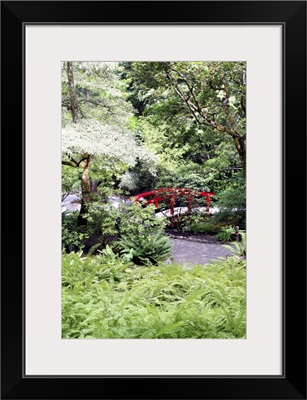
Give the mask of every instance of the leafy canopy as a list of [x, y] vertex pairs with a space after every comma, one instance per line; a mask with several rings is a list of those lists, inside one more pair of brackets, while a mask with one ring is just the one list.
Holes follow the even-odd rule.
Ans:
[[62, 150], [64, 154], [69, 155], [86, 153], [92, 156], [101, 156], [109, 160], [116, 160], [130, 165], [134, 165], [138, 159], [154, 164], [157, 160], [153, 153], [144, 148], [132, 132], [118, 126], [106, 125], [96, 120], [90, 119], [82, 119], [77, 124], [73, 123], [68, 125], [62, 129]]

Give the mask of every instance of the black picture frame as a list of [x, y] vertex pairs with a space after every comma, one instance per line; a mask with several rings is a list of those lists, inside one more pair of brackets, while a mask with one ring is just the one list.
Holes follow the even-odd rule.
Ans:
[[[1, 1], [1, 164], [2, 168], [1, 179], [2, 254], [1, 262], [1, 399], [8, 399], [306, 399], [306, 194], [306, 1], [298, 1], [107, 1]], [[24, 313], [25, 229], [25, 200], [24, 61], [23, 28], [28, 23], [51, 24], [215, 24], [282, 24], [284, 33], [283, 98], [284, 121], [283, 126], [283, 320], [283, 372], [281, 376], [116, 376], [112, 377], [44, 376], [24, 376]], [[99, 15], [103, 16], [102, 22], [96, 19]]]

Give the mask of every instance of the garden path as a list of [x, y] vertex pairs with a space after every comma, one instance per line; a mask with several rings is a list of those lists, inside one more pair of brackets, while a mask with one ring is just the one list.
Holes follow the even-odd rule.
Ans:
[[228, 255], [232, 255], [231, 251], [224, 247], [222, 243], [216, 242], [212, 240], [208, 241], [203, 241], [184, 238], [179, 238], [171, 237], [172, 249], [172, 254], [169, 260], [167, 261], [168, 263], [177, 262], [186, 266], [190, 264], [194, 264], [198, 263], [203, 264], [208, 264], [214, 260], [227, 257]]
[[[188, 267], [189, 264], [194, 264], [198, 263], [203, 264], [209, 264], [212, 260], [216, 260], [220, 257], [225, 257], [232, 254], [229, 250], [224, 247], [222, 243], [219, 242], [211, 236], [187, 233], [177, 233], [173, 230], [169, 230], [168, 234], [171, 238], [172, 247], [172, 252], [171, 256], [167, 261], [168, 263], [177, 262]], [[77, 211], [80, 207], [78, 194], [71, 194], [62, 201], [62, 211], [66, 210], [69, 211]], [[116, 208], [120, 200], [120, 199], [114, 196], [109, 199]]]

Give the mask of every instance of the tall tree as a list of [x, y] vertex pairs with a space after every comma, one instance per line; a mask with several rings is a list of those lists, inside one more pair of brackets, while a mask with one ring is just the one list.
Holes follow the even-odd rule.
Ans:
[[91, 199], [91, 191], [90, 170], [94, 160], [104, 163], [116, 162], [132, 166], [139, 160], [154, 164], [155, 158], [152, 153], [143, 148], [133, 132], [129, 131], [125, 126], [132, 109], [121, 94], [120, 90], [116, 86], [117, 80], [113, 64], [111, 67], [104, 63], [81, 63], [67, 62], [62, 64], [64, 72], [62, 101], [63, 113], [62, 144], [62, 164], [81, 169], [81, 207], [78, 221], [80, 225], [86, 224], [85, 216], [88, 211]]
[[[170, 95], [171, 90], [181, 101], [180, 111], [182, 115], [190, 116], [199, 128], [204, 132], [215, 132], [220, 136], [221, 134], [230, 138], [239, 157], [242, 169], [246, 173], [246, 66], [244, 62], [143, 62], [137, 62], [132, 65], [131, 75], [140, 94], [152, 107]], [[176, 113], [174, 107], [170, 112]]]

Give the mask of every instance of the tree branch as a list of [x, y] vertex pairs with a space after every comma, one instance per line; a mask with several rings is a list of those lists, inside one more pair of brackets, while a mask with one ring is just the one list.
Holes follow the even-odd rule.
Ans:
[[65, 165], [73, 167], [77, 167], [77, 165], [75, 165], [75, 163], [71, 161], [66, 160], [62, 160], [62, 164]]
[[62, 160], [62, 164], [65, 165], [78, 168], [82, 162], [90, 159], [90, 156], [88, 155], [83, 156], [80, 161], [78, 161], [74, 160], [72, 156], [66, 153], [66, 154], [69, 159], [70, 160]]
[[214, 90], [219, 91], [223, 91], [221, 90], [225, 91], [225, 88], [223, 87], [214, 87], [211, 78], [209, 82], [209, 87]]
[[71, 162], [75, 164], [75, 166], [78, 166], [78, 162], [75, 160], [74, 159], [71, 155], [66, 153], [67, 157], [69, 158]]
[[240, 102], [242, 110], [243, 110], [245, 115], [246, 115], [246, 105], [245, 105], [243, 96], [241, 96]]
[[[193, 97], [194, 103], [190, 101], [190, 97], [182, 93], [178, 86], [174, 81], [170, 72], [166, 71], [166, 76], [170, 81], [177, 94], [184, 100], [193, 116], [198, 124], [208, 126], [221, 132], [226, 132], [224, 133], [230, 134], [225, 127], [219, 124], [213, 119], [208, 117], [199, 103], [196, 97], [192, 86], [188, 82], [186, 77], [170, 65], [165, 63], [170, 70], [174, 72], [183, 80], [186, 85], [188, 89], [188, 93]], [[200, 120], [199, 116], [202, 116], [203, 121]], [[227, 97], [227, 93], [225, 88], [222, 89], [225, 90]]]
[[208, 175], [213, 172], [214, 173], [218, 173], [223, 171], [232, 170], [243, 170], [243, 168], [242, 167], [238, 167], [232, 166], [234, 167], [228, 167], [220, 169], [216, 169], [216, 170], [214, 169], [210, 170], [202, 175], [204, 176]]
[[175, 91], [184, 101], [198, 124], [203, 125], [211, 126], [211, 125], [204, 116], [203, 114], [200, 114], [204, 120], [205, 121], [201, 121], [196, 113], [197, 110], [199, 113], [199, 105], [198, 107], [190, 101], [189, 100], [190, 97], [183, 94], [182, 92], [173, 80], [171, 75], [169, 72], [165, 72], [167, 77], [170, 81]]
[[[222, 78], [223, 87], [215, 87], [211, 79], [209, 84], [211, 89], [224, 91], [226, 96], [221, 105], [225, 113], [226, 121], [223, 126], [213, 116], [207, 113], [207, 110], [200, 106], [197, 96], [195, 95], [193, 85], [189, 83], [189, 79], [170, 64], [172, 63], [163, 63], [166, 67], [165, 71], [166, 77], [175, 91], [186, 104], [196, 122], [200, 125], [205, 125], [231, 136], [242, 162], [242, 168], [245, 172], [246, 162], [245, 145], [244, 141], [245, 137], [240, 135], [237, 131], [237, 127], [235, 117], [232, 113], [228, 105], [228, 103], [230, 96], [230, 87], [226, 82], [226, 72]], [[181, 80], [186, 85], [187, 93], [183, 92], [180, 86]], [[241, 105], [243, 112], [245, 109], [245, 105], [243, 100], [241, 97]], [[193, 76], [191, 79], [193, 84]]]

